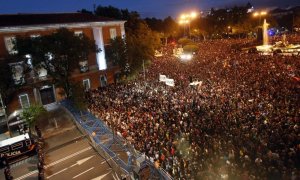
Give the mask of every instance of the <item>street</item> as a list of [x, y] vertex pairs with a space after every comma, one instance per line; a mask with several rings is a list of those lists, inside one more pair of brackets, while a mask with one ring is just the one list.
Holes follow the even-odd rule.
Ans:
[[47, 179], [57, 180], [66, 178], [67, 179], [117, 179], [116, 175], [114, 174], [109, 166], [104, 159], [96, 153], [89, 144], [87, 140], [85, 139], [74, 143], [52, 152], [48, 154], [46, 158], [51, 157], [51, 163], [46, 166], [46, 175]]
[[[57, 180], [66, 179], [86, 179], [103, 180], [120, 179], [112, 170], [108, 164], [92, 147], [89, 143], [88, 139], [82, 137], [78, 130], [75, 127], [73, 130], [62, 133], [56, 136], [51, 139], [48, 139], [49, 145], [54, 146], [50, 149], [46, 149], [45, 162], [45, 179]], [[15, 180], [20, 180], [25, 179], [32, 180], [37, 179], [38, 170], [37, 169], [37, 158], [38, 157], [34, 156], [11, 165], [11, 172]], [[1, 170], [0, 179], [4, 179], [3, 169]], [[56, 146], [53, 145], [56, 140]]]

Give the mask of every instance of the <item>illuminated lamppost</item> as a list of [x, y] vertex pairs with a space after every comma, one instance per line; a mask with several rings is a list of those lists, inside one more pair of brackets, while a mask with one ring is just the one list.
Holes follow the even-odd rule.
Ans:
[[181, 19], [179, 21], [180, 26], [181, 25], [183, 25], [184, 32], [184, 36], [186, 36], [186, 26], [189, 22], [189, 20]]
[[188, 25], [188, 36], [190, 36], [190, 22], [197, 17], [198, 14], [195, 12], [190, 12], [192, 13], [189, 13], [185, 14], [187, 13], [181, 14], [181, 15], [179, 19], [179, 24], [184, 26], [184, 35], [185, 37], [186, 25]]
[[[257, 37], [260, 42], [262, 39], [263, 44], [268, 44], [267, 35], [267, 27], [268, 23], [267, 25], [266, 20], [265, 18], [264, 21], [263, 25], [261, 25], [261, 20], [262, 17], [267, 15], [267, 12], [265, 11], [261, 11], [259, 12], [255, 12], [253, 13], [253, 17], [259, 17], [259, 25], [257, 29], [257, 33], [258, 35]], [[260, 27], [261, 26], [261, 29]]]
[[227, 29], [227, 34], [230, 34], [231, 30], [231, 26], [228, 26]]
[[261, 18], [262, 16], [266, 16], [267, 14], [267, 12], [265, 11], [261, 11], [259, 12], [254, 12], [253, 15], [255, 17], [259, 17], [259, 26], [261, 23]]

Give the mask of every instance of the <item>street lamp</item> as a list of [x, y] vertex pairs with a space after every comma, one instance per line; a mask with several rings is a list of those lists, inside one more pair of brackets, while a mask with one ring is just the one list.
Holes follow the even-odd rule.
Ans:
[[253, 15], [255, 17], [259, 17], [259, 24], [261, 24], [261, 18], [262, 16], [266, 16], [267, 14], [267, 12], [265, 11], [260, 11], [258, 12], [254, 12]]
[[227, 29], [227, 34], [230, 34], [231, 26], [228, 26], [227, 28], [228, 30]]
[[186, 34], [186, 24], [189, 24], [189, 21], [184, 19], [180, 19], [179, 22], [180, 25], [183, 25], [184, 31], [184, 37]]
[[189, 28], [188, 32], [188, 36], [190, 36], [190, 22], [198, 16], [197, 12], [191, 12], [189, 13], [184, 13], [180, 15], [179, 22], [180, 25], [184, 25], [184, 37], [185, 35], [185, 29], [187, 24], [188, 24], [188, 28]]
[[[259, 25], [257, 29], [257, 33], [258, 35], [257, 37], [259, 41], [263, 40], [261, 41], [265, 44], [267, 44], [267, 32], [266, 28], [267, 30], [267, 25], [265, 19], [263, 25], [261, 25], [261, 17], [266, 16], [267, 14], [267, 12], [265, 11], [258, 11], [260, 12], [255, 12], [253, 13], [253, 17], [259, 17]], [[259, 27], [260, 25], [261, 27], [261, 28]]]

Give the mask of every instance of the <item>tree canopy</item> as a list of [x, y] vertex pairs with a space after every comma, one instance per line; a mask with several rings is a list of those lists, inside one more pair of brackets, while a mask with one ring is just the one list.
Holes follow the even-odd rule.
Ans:
[[134, 12], [129, 12], [128, 9], [119, 9], [112, 6], [108, 6], [106, 7], [102, 6], [98, 6], [95, 11], [95, 15], [100, 16], [114, 18], [112, 19], [124, 20], [128, 19], [131, 13], [133, 13]]
[[29, 127], [29, 130], [31, 134], [31, 130], [35, 125], [38, 119], [42, 118], [41, 117], [46, 115], [47, 111], [43, 106], [38, 104], [36, 104], [29, 106], [30, 107], [24, 109], [21, 115], [25, 120]]
[[47, 70], [47, 73], [58, 86], [63, 88], [65, 92], [67, 98], [69, 98], [71, 94], [71, 86], [70, 75], [74, 70], [74, 69], [79, 67], [79, 62], [87, 60], [88, 56], [90, 53], [99, 51], [96, 46], [94, 41], [90, 39], [83, 34], [79, 35], [76, 35], [71, 31], [65, 28], [62, 28], [51, 34], [43, 36], [33, 38], [29, 37], [17, 37], [16, 42], [14, 48], [18, 51], [17, 55], [21, 58], [25, 59], [25, 55], [30, 54], [31, 56], [31, 62], [34, 68], [43, 68]]
[[[128, 12], [128, 10], [122, 10], [116, 11], [116, 9], [108, 6], [108, 9], [112, 9], [113, 11], [105, 16], [115, 18], [119, 16], [114, 15], [118, 12], [122, 14], [122, 18], [126, 19], [125, 27], [126, 31], [126, 36], [125, 40], [120, 37], [111, 40], [110, 45], [106, 49], [106, 57], [112, 61], [120, 66], [122, 73], [129, 73], [134, 74], [138, 72], [141, 68], [144, 62], [150, 60], [154, 55], [155, 50], [160, 48], [161, 44], [159, 34], [149, 28], [148, 24], [143, 20], [137, 12]], [[102, 7], [97, 7], [98, 10], [102, 9], [104, 10], [106, 9]], [[97, 15], [101, 12], [96, 13]]]
[[126, 40], [119, 36], [114, 39], [111, 39], [110, 41], [110, 45], [106, 46], [105, 50], [106, 52], [106, 59], [110, 60], [112, 61], [114, 65], [118, 65], [121, 69], [121, 73], [125, 73], [125, 69], [126, 65], [128, 62], [128, 57], [126, 44]]
[[10, 59], [7, 57], [2, 60], [0, 60], [0, 94], [2, 98], [4, 104], [6, 104], [9, 102], [11, 95], [13, 92], [15, 87], [14, 85], [14, 81], [12, 77], [12, 71], [8, 63], [9, 63]]

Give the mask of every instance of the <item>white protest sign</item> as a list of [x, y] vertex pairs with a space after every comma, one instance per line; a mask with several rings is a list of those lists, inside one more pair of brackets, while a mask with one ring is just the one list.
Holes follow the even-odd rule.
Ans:
[[168, 79], [168, 77], [165, 81], [166, 85], [171, 86], [175, 86], [174, 79]]
[[202, 81], [195, 81], [191, 83], [188, 85], [195, 86], [197, 85], [201, 86], [202, 85]]
[[159, 81], [161, 82], [165, 82], [166, 78], [167, 79], [166, 75], [159, 75]]

